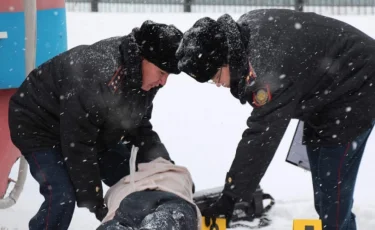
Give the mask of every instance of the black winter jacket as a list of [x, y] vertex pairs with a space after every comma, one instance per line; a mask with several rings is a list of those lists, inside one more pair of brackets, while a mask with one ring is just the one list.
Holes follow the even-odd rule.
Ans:
[[105, 150], [118, 143], [126, 141], [139, 147], [138, 155], [145, 160], [151, 160], [161, 156], [169, 160], [169, 155], [150, 122], [153, 106], [152, 102], [159, 88], [155, 88], [147, 92], [142, 90], [141, 57], [133, 33], [127, 36], [106, 39], [91, 45], [81, 45], [63, 53], [46, 62], [34, 70], [30, 74], [10, 100], [9, 121], [12, 140], [24, 155], [34, 151], [56, 148], [60, 149], [65, 160], [71, 179], [76, 191], [78, 207], [91, 206], [102, 201], [103, 196], [99, 170], [97, 162], [97, 152]]
[[235, 157], [227, 176], [224, 192], [232, 196], [248, 200], [265, 173], [292, 118], [305, 121], [304, 144], [326, 146], [347, 144], [365, 130], [371, 127], [371, 123], [375, 116], [375, 40], [355, 28], [340, 21], [313, 13], [305, 13], [289, 10], [267, 9], [252, 11], [241, 16], [236, 23], [228, 14], [217, 19], [226, 32], [229, 45], [229, 60], [231, 79], [231, 93], [243, 103], [247, 102], [254, 108], [247, 122], [247, 127], [237, 148]]

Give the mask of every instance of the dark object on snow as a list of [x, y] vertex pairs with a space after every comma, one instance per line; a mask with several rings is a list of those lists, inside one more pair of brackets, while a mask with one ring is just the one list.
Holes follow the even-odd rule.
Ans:
[[[267, 212], [274, 206], [275, 202], [273, 197], [269, 194], [264, 193], [260, 186], [258, 186], [256, 191], [252, 195], [248, 194], [251, 198], [252, 196], [251, 203], [245, 201], [237, 202], [234, 208], [233, 214], [228, 224], [227, 222], [228, 227], [234, 227], [241, 226], [247, 228], [261, 228], [269, 225], [270, 221], [267, 217]], [[208, 207], [216, 201], [219, 197], [224, 187], [218, 187], [209, 190], [205, 190], [195, 193], [194, 198], [194, 202], [196, 203], [200, 210], [202, 210]], [[237, 223], [235, 222], [244, 221], [253, 222], [257, 219], [259, 220], [259, 224], [255, 227]], [[266, 206], [264, 206], [263, 201], [265, 200], [270, 200], [270, 203]]]

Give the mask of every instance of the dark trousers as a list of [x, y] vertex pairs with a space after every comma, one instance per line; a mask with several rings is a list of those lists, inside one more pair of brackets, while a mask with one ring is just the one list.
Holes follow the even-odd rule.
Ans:
[[97, 228], [97, 230], [197, 230], [198, 223], [196, 210], [195, 206], [183, 199], [171, 193], [153, 190], [154, 191], [148, 190], [133, 193], [123, 199], [118, 208], [113, 219], [104, 223]]
[[[36, 215], [29, 221], [29, 230], [64, 230], [68, 229], [71, 222], [75, 207], [76, 202], [74, 188], [67, 171], [61, 151], [54, 149], [49, 150], [32, 152], [23, 154], [29, 165], [30, 171], [32, 176], [39, 184], [40, 190], [40, 194], [44, 197], [44, 201], [41, 206]], [[123, 145], [118, 145], [111, 149], [98, 153], [98, 160], [103, 182], [109, 186], [114, 184], [123, 177], [129, 174], [129, 168], [128, 163], [130, 156], [128, 149]]]
[[314, 193], [314, 200], [315, 208], [322, 222], [323, 230], [356, 230], [356, 224], [355, 215], [352, 211], [353, 203], [353, 195], [355, 188], [356, 180], [359, 168], [367, 140], [371, 132], [371, 128], [353, 140], [354, 141], [341, 146], [331, 147], [318, 147], [306, 146], [310, 164]]
[[65, 230], [69, 227], [75, 207], [76, 202], [74, 189], [64, 163], [63, 157], [59, 151], [52, 149], [51, 150], [34, 152], [24, 154], [25, 158], [28, 162], [31, 174], [39, 184], [40, 188], [40, 194], [44, 197], [44, 201], [41, 206], [36, 215], [29, 221], [29, 230]]

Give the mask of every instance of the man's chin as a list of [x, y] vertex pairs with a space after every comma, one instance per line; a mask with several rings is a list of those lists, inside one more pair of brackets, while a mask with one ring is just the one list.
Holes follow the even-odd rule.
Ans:
[[142, 86], [141, 89], [145, 91], [149, 91], [152, 87], [148, 86], [146, 87]]
[[152, 86], [142, 86], [141, 89], [145, 91], [149, 91], [154, 88], [159, 89], [163, 87], [163, 85], [158, 85], [154, 86], [150, 85]]

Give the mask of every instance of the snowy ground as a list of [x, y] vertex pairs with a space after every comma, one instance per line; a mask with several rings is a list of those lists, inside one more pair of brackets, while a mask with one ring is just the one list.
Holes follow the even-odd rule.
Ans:
[[[177, 164], [185, 165], [190, 169], [198, 190], [219, 186], [223, 184], [225, 175], [230, 165], [235, 152], [235, 148], [246, 125], [246, 119], [252, 110], [249, 105], [243, 106], [232, 97], [228, 89], [218, 88], [209, 84], [199, 84], [189, 78], [185, 74], [177, 75], [171, 75], [165, 88], [160, 91], [155, 100], [154, 112], [152, 120], [155, 128], [162, 138]], [[285, 162], [286, 154], [296, 122], [292, 122], [261, 185], [265, 192], [270, 193], [276, 200], [276, 204], [271, 213], [273, 224], [263, 230], [292, 230], [292, 219], [317, 218], [312, 203], [312, 189], [310, 173]], [[109, 14], [67, 13], [69, 48], [83, 43], [88, 44], [107, 37], [127, 34], [133, 27], [140, 26], [144, 20], [151, 19], [158, 22], [173, 23], [183, 31], [187, 29], [199, 18], [208, 15], [200, 14]], [[368, 230], [375, 229], [375, 198], [373, 197], [375, 185], [371, 176], [374, 172], [372, 167], [375, 157], [372, 152], [375, 148], [375, 135], [371, 135], [360, 170], [355, 195], [356, 202], [354, 209], [357, 216], [359, 230]], [[33, 178], [29, 175], [23, 192], [17, 204], [8, 210], [0, 210], [0, 229], [15, 230], [21, 230], [28, 229], [28, 221], [37, 211], [42, 201], [37, 185]], [[86, 209], [76, 209], [71, 226], [72, 230], [95, 229], [99, 223]], [[353, 25], [375, 37], [375, 30], [374, 17], [339, 16], [335, 17]], [[209, 15], [215, 18], [219, 15]], [[238, 18], [238, 14], [233, 17]]]

